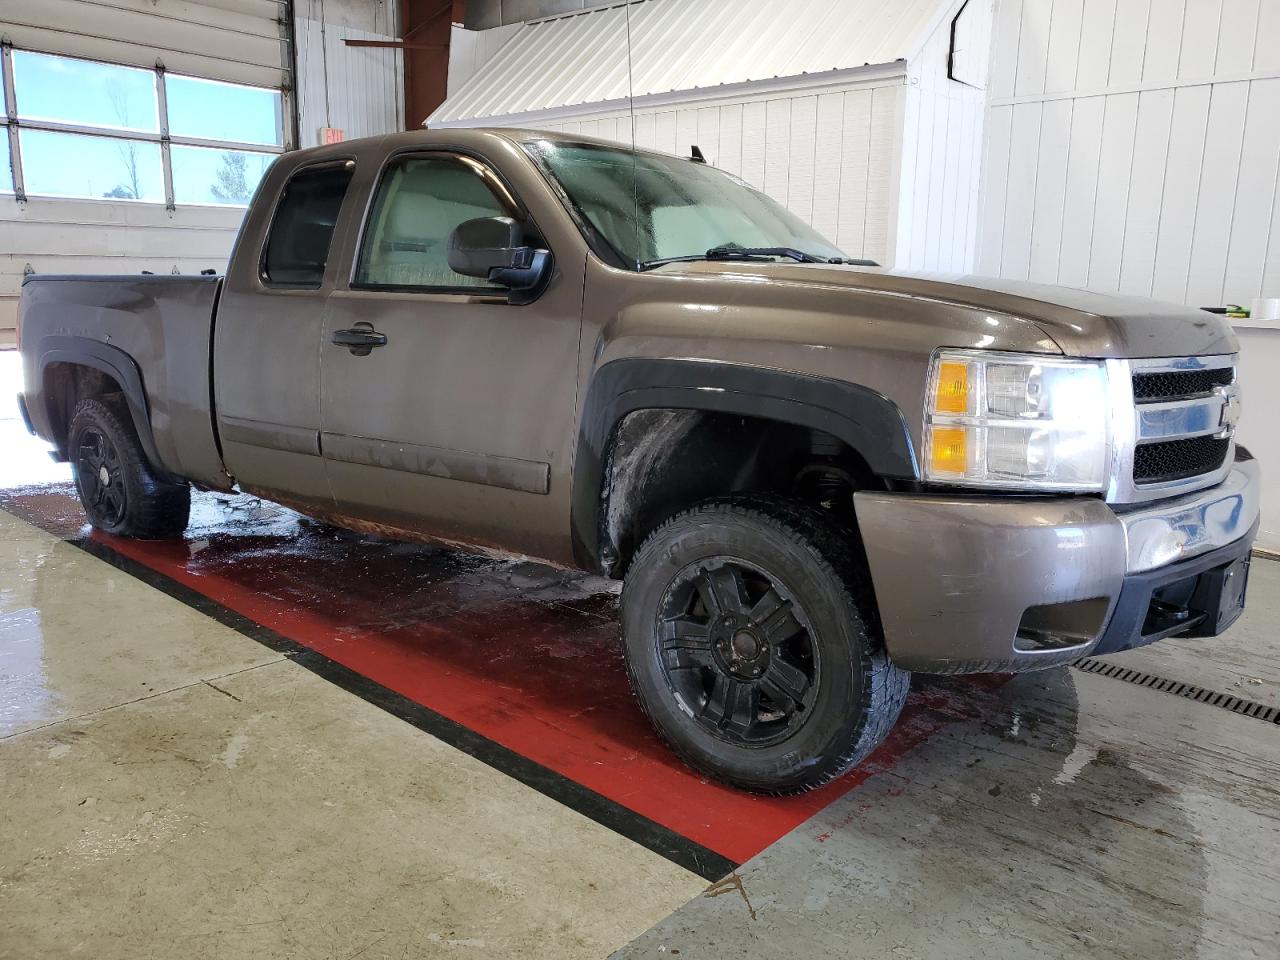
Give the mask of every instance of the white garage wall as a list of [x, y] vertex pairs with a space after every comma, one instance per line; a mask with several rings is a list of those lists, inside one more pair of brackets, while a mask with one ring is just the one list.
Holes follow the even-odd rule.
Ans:
[[[725, 102], [636, 110], [636, 144], [684, 156], [697, 144], [711, 164], [738, 176], [782, 202], [851, 255], [888, 262], [894, 249], [899, 137], [905, 94], [901, 77], [806, 94], [776, 95]], [[630, 143], [631, 115], [615, 112], [602, 116], [539, 124], [544, 127]]]
[[896, 266], [917, 270], [972, 273], [978, 220], [978, 204], [992, 9], [992, 0], [969, 0], [957, 24], [956, 49], [964, 58], [963, 74], [968, 83], [957, 82], [948, 76], [952, 23], [962, 5], [953, 5], [910, 62], [903, 133], [903, 155]]
[[342, 128], [347, 139], [379, 135], [404, 129], [403, 54], [398, 48], [350, 47], [343, 40], [395, 40], [399, 34], [397, 4], [384, 0], [294, 0], [299, 98], [299, 146], [317, 146], [322, 127]]
[[1252, 300], [1267, 289], [1280, 291], [1280, 205], [1276, 205], [1280, 138], [1280, 0], [1001, 0], [997, 22], [986, 159], [985, 199], [979, 261], [981, 272], [1123, 292], [1201, 306]]
[[[977, 268], [981, 273], [1147, 296], [1200, 307], [1280, 294], [1280, 0], [997, 0]], [[1280, 362], [1280, 330], [1242, 329], [1242, 380], [1248, 397], [1240, 438], [1254, 449], [1270, 479], [1264, 500], [1263, 539], [1270, 548], [1280, 547], [1280, 434], [1270, 420], [1280, 401], [1280, 387], [1272, 373]]]

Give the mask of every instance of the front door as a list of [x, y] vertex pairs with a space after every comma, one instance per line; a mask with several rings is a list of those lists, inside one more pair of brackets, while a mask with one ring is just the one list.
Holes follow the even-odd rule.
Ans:
[[393, 156], [380, 174], [348, 282], [340, 282], [326, 304], [322, 357], [322, 446], [332, 492], [340, 513], [449, 540], [494, 545], [534, 555], [567, 560], [569, 485], [581, 310], [581, 284], [557, 274], [540, 297], [528, 304], [511, 304], [507, 291], [450, 270], [447, 260], [448, 237], [457, 225], [472, 218], [509, 216], [525, 221], [536, 239], [536, 227], [504, 182], [485, 162], [449, 151]]

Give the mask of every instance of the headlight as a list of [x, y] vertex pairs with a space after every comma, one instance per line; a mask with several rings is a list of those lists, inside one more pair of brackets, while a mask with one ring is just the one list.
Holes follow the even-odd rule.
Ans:
[[1105, 366], [1102, 362], [994, 352], [942, 350], [933, 357], [926, 401], [924, 471], [927, 480], [949, 484], [1034, 490], [1101, 491], [1106, 487], [1110, 454], [1110, 427]]

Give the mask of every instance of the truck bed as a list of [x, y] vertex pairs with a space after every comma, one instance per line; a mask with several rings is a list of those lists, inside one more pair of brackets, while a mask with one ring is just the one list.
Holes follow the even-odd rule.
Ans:
[[[94, 356], [99, 369], [133, 366], [133, 374], [122, 368], [116, 379], [135, 377], [141, 382], [142, 404], [154, 438], [154, 455], [167, 471], [212, 488], [227, 488], [230, 482], [223, 469], [212, 416], [211, 355], [213, 323], [222, 277], [181, 275], [33, 276], [24, 281], [19, 323], [28, 405], [35, 428], [48, 439], [53, 434], [42, 403], [33, 402], [38, 392], [54, 389], [59, 364], [82, 362], [86, 352]], [[138, 412], [136, 401], [131, 406], [136, 419]]]

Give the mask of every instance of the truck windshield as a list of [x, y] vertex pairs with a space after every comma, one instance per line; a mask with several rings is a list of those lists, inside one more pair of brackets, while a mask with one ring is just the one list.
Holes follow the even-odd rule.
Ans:
[[680, 259], [750, 259], [785, 256], [808, 263], [845, 258], [841, 251], [779, 203], [730, 174], [690, 160], [619, 148], [536, 140], [524, 146], [559, 185], [579, 214], [624, 262], [642, 270]]

